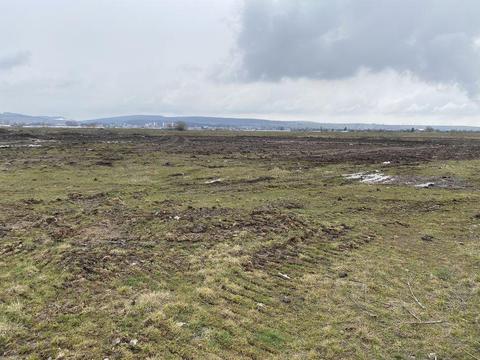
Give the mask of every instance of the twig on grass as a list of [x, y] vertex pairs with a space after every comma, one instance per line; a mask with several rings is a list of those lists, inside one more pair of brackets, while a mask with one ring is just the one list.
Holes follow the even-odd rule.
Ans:
[[413, 317], [418, 321], [421, 321], [421, 319], [414, 313], [409, 309], [408, 308], [405, 304], [403, 304], [403, 308]]
[[413, 292], [413, 290], [412, 289], [409, 281], [407, 281], [407, 284], [410, 291], [411, 296], [412, 296], [415, 301], [422, 309], [426, 309], [426, 308], [418, 299]]
[[463, 351], [472, 358], [476, 360], [480, 360], [480, 358], [477, 357], [466, 350], [464, 349]]
[[444, 320], [431, 320], [429, 321], [423, 321], [409, 322], [406, 324], [415, 325], [424, 325], [439, 324], [447, 322]]

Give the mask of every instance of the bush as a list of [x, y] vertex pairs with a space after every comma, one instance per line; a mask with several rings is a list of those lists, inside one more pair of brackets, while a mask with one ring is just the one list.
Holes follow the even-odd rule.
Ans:
[[174, 130], [181, 131], [186, 131], [188, 128], [187, 124], [185, 122], [181, 121], [176, 123], [174, 128], [176, 129]]

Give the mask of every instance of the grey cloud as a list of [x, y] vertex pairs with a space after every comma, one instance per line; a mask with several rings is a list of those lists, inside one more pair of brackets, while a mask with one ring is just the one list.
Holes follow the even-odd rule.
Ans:
[[30, 61], [31, 55], [29, 52], [23, 51], [21, 51], [16, 53], [3, 56], [0, 56], [0, 70], [9, 70], [15, 67], [27, 64]]
[[480, 36], [480, 4], [477, 0], [326, 0], [245, 0], [237, 42], [242, 61], [242, 71], [245, 79], [254, 81], [258, 80], [275, 81], [285, 78], [341, 79], [353, 76], [362, 68], [377, 72], [389, 69], [401, 72], [410, 72], [424, 81], [446, 83], [457, 83], [471, 94], [478, 92], [480, 81], [480, 48], [478, 40]]

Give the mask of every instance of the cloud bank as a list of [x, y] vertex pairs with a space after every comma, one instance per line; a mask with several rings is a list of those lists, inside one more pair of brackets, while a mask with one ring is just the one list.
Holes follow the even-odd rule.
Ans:
[[208, 115], [304, 120], [324, 122], [364, 122], [416, 124], [453, 124], [480, 125], [480, 20], [480, 2], [476, 0], [271, 0], [89, 0], [75, 1], [53, 0], [0, 1], [0, 111], [62, 116], [79, 119], [129, 114]]
[[15, 68], [15, 67], [25, 65], [29, 63], [31, 55], [29, 52], [25, 51], [20, 51], [15, 53], [2, 56], [0, 56], [0, 71], [3, 70], [9, 70]]
[[284, 78], [345, 79], [353, 76], [362, 69], [377, 72], [391, 69], [401, 73], [409, 72], [423, 81], [459, 85], [470, 94], [477, 94], [480, 88], [480, 2], [476, 0], [361, 0], [296, 0], [264, 0], [260, 1], [246, 0], [240, 22], [240, 31], [237, 43], [241, 58], [243, 78], [250, 81], [277, 81]]

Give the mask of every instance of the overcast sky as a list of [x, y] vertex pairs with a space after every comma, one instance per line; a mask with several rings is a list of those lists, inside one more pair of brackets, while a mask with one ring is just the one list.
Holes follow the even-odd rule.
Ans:
[[75, 119], [128, 114], [209, 115], [307, 120], [326, 122], [358, 122], [480, 125], [480, 0], [121, 0], [0, 0], [0, 112], [16, 112], [39, 115], [61, 115]]

